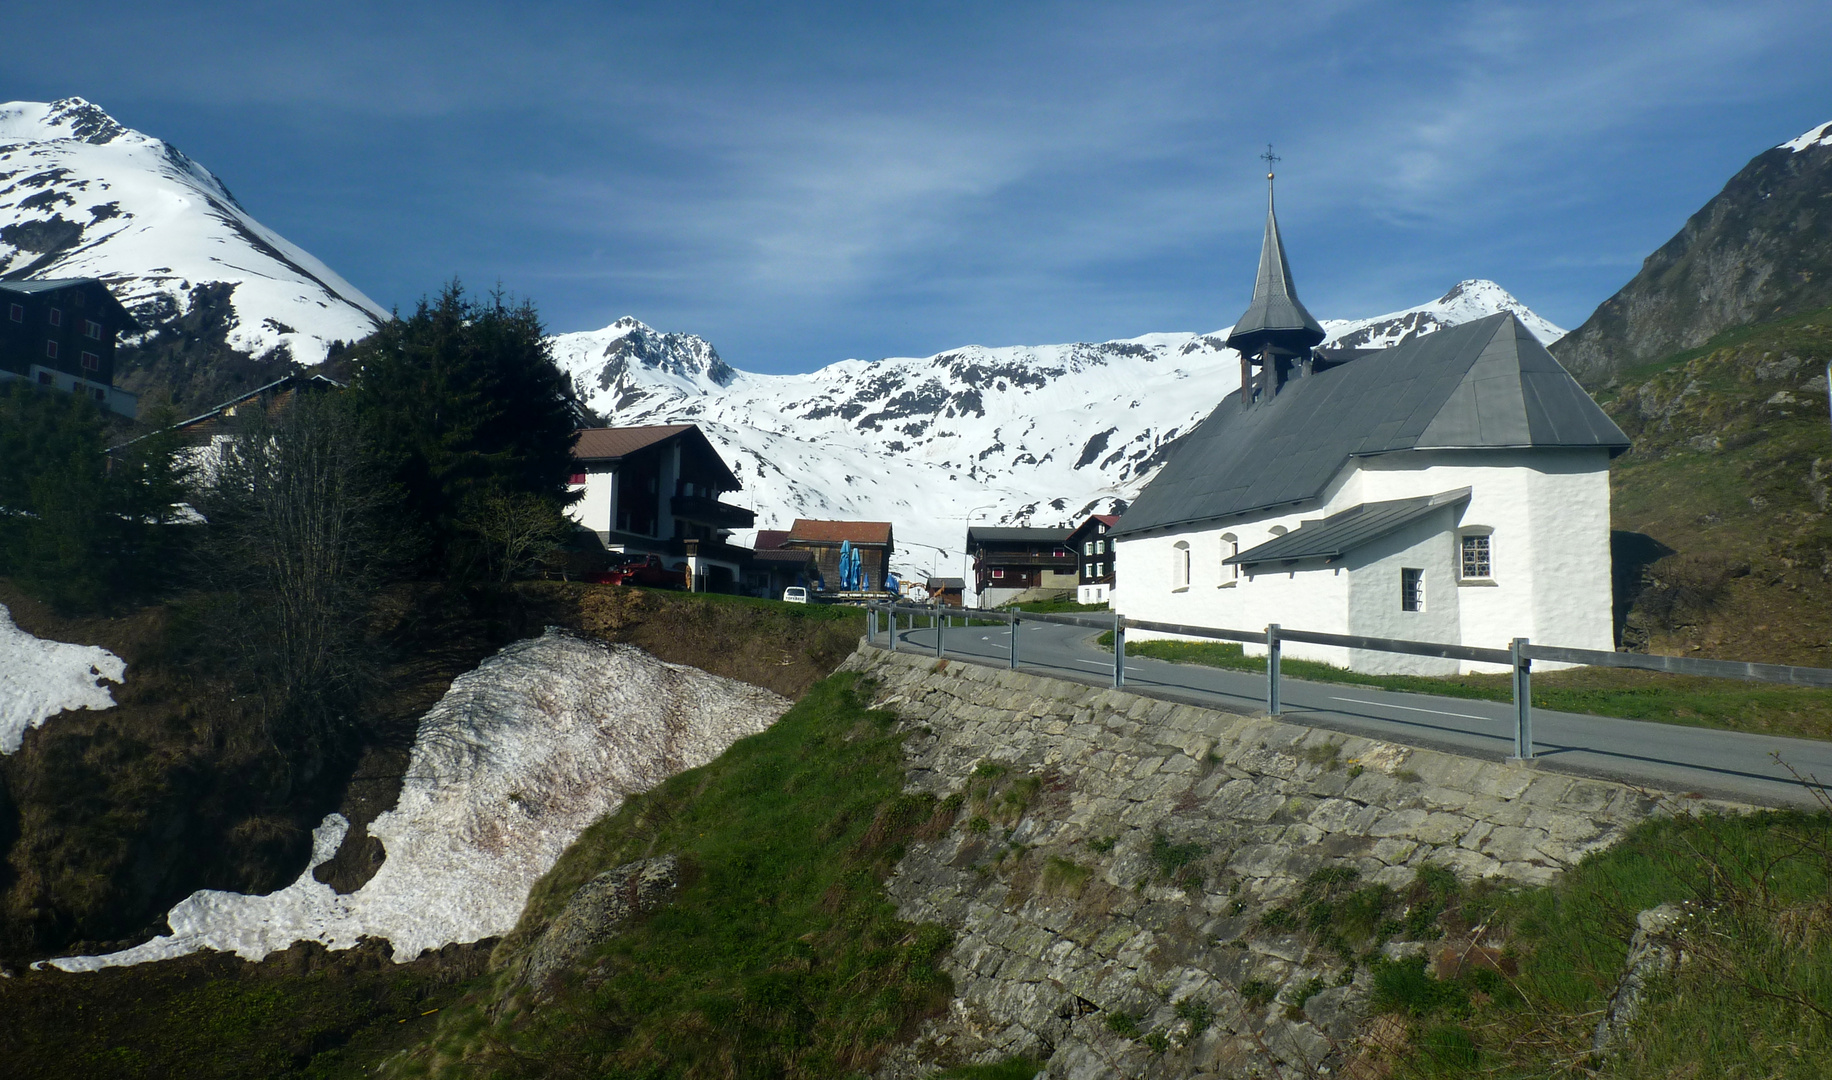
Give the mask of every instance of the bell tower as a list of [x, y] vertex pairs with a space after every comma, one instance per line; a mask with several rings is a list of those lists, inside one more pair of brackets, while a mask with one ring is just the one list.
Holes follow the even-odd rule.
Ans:
[[1274, 212], [1272, 165], [1279, 160], [1269, 144], [1261, 159], [1268, 161], [1268, 210], [1256, 284], [1250, 306], [1236, 322], [1225, 343], [1242, 354], [1242, 406], [1257, 400], [1270, 400], [1296, 365], [1301, 367], [1310, 359], [1311, 349], [1325, 338], [1325, 332], [1300, 302], [1293, 283]]

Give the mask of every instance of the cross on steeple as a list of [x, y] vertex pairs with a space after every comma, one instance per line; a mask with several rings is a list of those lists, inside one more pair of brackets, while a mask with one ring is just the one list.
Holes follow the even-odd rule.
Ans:
[[1272, 170], [1275, 163], [1283, 159], [1279, 156], [1274, 154], [1272, 144], [1268, 143], [1265, 152], [1258, 156], [1267, 163], [1268, 171], [1268, 179], [1272, 179]]

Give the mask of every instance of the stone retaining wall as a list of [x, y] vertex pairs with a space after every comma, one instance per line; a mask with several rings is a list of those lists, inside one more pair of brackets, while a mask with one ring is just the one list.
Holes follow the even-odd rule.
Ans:
[[[957, 987], [949, 1015], [892, 1055], [878, 1073], [886, 1079], [927, 1076], [941, 1063], [999, 1060], [1022, 1052], [1047, 1059], [1051, 1080], [1120, 1076], [1305, 1076], [1338, 1074], [1352, 1062], [1369, 982], [1366, 964], [1351, 965], [1303, 929], [1269, 930], [1260, 916], [1295, 900], [1322, 869], [1357, 888], [1380, 884], [1404, 895], [1423, 865], [1445, 866], [1466, 883], [1489, 877], [1538, 886], [1660, 808], [1661, 793], [1430, 751], [998, 669], [862, 647], [844, 666], [878, 681], [878, 705], [903, 717], [910, 789], [953, 799], [959, 812], [946, 836], [911, 846], [888, 887], [905, 920], [942, 922], [957, 933], [948, 965]], [[1383, 947], [1390, 957], [1425, 947], [1389, 938]]]

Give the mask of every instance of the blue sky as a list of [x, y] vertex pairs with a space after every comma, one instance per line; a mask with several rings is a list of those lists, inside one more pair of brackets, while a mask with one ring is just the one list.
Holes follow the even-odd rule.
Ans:
[[126, 124], [172, 142], [219, 174], [256, 217], [316, 254], [381, 303], [405, 307], [452, 276], [533, 298], [553, 331], [599, 328], [622, 315], [708, 337], [734, 366], [757, 371], [802, 371], [849, 356], [924, 355], [954, 346], [1095, 340], [1228, 325], [1248, 301], [1263, 218], [1262, 148], [1279, 152], [1280, 217], [1301, 296], [1319, 318], [1370, 315], [1433, 299], [1461, 278], [1491, 277], [1555, 323], [1575, 327], [1753, 155], [1832, 118], [1832, 3], [1374, 3], [1256, 3], [550, 4], [36, 5], [7, 12], [9, 39], [71, 42], [41, 51], [13, 47], [0, 71], [0, 100], [86, 96]]

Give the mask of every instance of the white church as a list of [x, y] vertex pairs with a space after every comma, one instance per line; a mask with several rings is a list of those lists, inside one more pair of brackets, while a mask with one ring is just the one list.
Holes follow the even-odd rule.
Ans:
[[[1528, 330], [1509, 313], [1423, 335], [1384, 350], [1318, 350], [1325, 334], [1296, 296], [1274, 215], [1269, 176], [1268, 216], [1254, 297], [1226, 342], [1242, 355], [1242, 385], [1193, 430], [1112, 530], [1119, 571], [1110, 606], [1128, 618], [1253, 632], [1275, 623], [1291, 629], [1503, 648], [1516, 636], [1546, 645], [1612, 650], [1609, 463], [1630, 441]], [[1449, 674], [1505, 667], [1289, 642], [1283, 653], [1371, 673]]]

